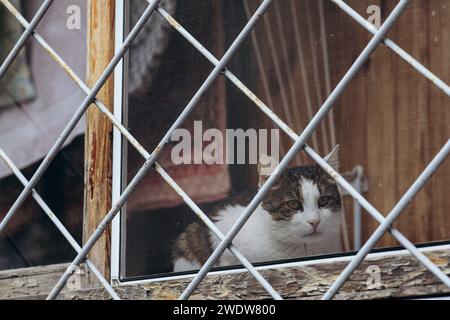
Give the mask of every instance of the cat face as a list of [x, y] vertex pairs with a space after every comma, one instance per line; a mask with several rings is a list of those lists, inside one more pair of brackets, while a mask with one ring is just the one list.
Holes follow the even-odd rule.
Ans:
[[[274, 236], [279, 240], [288, 243], [316, 243], [323, 242], [324, 238], [329, 238], [339, 239], [339, 229], [342, 211], [341, 198], [335, 181], [320, 167], [316, 165], [291, 168], [285, 171], [263, 200], [261, 205], [270, 215], [273, 221]], [[337, 147], [325, 159], [337, 170]], [[268, 178], [261, 177], [260, 183]]]

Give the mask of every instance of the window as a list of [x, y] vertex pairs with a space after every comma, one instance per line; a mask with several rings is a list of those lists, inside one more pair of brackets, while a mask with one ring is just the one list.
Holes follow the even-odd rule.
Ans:
[[[379, 46], [307, 142], [321, 156], [326, 155], [336, 144], [340, 144], [339, 171], [381, 213], [389, 212], [448, 138], [448, 95], [430, 82], [386, 46]], [[331, 2], [282, 0], [273, 3], [227, 65], [228, 69], [294, 131], [300, 134], [364, 48], [372, 35]], [[154, 15], [131, 47], [125, 63], [115, 76], [124, 80], [117, 93], [116, 105], [124, 105], [115, 113], [121, 117], [133, 136], [148, 150], [153, 150], [215, 66], [163, 18], [168, 13], [211, 54], [220, 59], [262, 1], [237, 1], [217, 2], [193, 1], [188, 4], [171, 1], [162, 2], [160, 11]], [[155, 171], [145, 177], [114, 222], [113, 241], [113, 278], [127, 281], [174, 275], [172, 259], [173, 244], [190, 223], [199, 220], [182, 198]], [[222, 164], [174, 164], [172, 151], [180, 140], [171, 140], [171, 146], [164, 151], [158, 161], [167, 173], [206, 214], [232, 194], [255, 188], [258, 184], [257, 164], [249, 162], [254, 145], [246, 143], [244, 164], [226, 162]], [[258, 133], [280, 128], [227, 76], [216, 80], [183, 125], [193, 138], [209, 129], [218, 129], [226, 139], [227, 130], [253, 130]], [[449, 80], [448, 68], [449, 60], [445, 48], [445, 35], [447, 8], [440, 3], [413, 1], [389, 32], [390, 39], [410, 53], [445, 82]], [[446, 214], [448, 170], [445, 163], [431, 179], [430, 183], [419, 193], [394, 225], [416, 245], [446, 244], [450, 222]], [[380, 223], [369, 214], [341, 187], [344, 211], [337, 245], [281, 260], [291, 262], [350, 254], [360, 248]], [[118, 134], [114, 161], [116, 198], [144, 163], [145, 159]], [[145, 7], [145, 3], [123, 1], [123, 32], [132, 28]], [[349, 1], [347, 5], [363, 18], [377, 11], [369, 1]], [[280, 160], [293, 144], [292, 137], [279, 130]], [[377, 244], [377, 250], [399, 248], [399, 241], [386, 234]], [[307, 153], [301, 152], [291, 161], [290, 167], [316, 163]], [[384, 22], [397, 4], [393, 2], [379, 7], [380, 21]], [[429, 27], [425, 30], [411, 30], [411, 18], [415, 27], [426, 23]], [[267, 259], [256, 264], [265, 265], [281, 262]], [[227, 146], [231, 141], [224, 141], [222, 152], [226, 157]], [[208, 141], [202, 141], [203, 152]], [[245, 248], [239, 248], [245, 257]], [[434, 54], [428, 55], [431, 46]]]

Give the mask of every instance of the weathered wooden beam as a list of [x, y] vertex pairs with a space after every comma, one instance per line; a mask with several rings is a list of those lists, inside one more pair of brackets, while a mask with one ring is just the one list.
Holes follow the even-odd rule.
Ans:
[[[354, 274], [337, 295], [335, 299], [379, 299], [409, 297], [417, 297], [440, 294], [450, 294], [450, 289], [445, 286], [410, 255], [391, 254], [381, 257], [367, 259]], [[287, 299], [319, 299], [349, 261], [313, 263], [305, 266], [287, 267], [263, 270], [262, 273], [282, 296]], [[0, 272], [0, 299], [44, 299], [58, 278], [65, 269], [65, 265], [53, 266]], [[269, 299], [268, 295], [252, 277], [246, 272], [232, 274], [208, 275], [193, 295], [192, 299]], [[163, 281], [134, 285], [125, 285], [114, 287], [122, 299], [145, 300], [156, 299], [176, 299], [188, 284], [190, 279]], [[108, 293], [98, 286], [90, 289], [79, 289], [89, 271], [82, 267], [80, 272], [71, 279], [71, 283], [59, 297], [61, 299], [110, 299]], [[427, 251], [426, 255], [447, 274], [450, 275], [450, 250]], [[370, 275], [367, 271], [370, 266], [380, 269], [379, 286], [371, 286]]]
[[[85, 200], [83, 230], [83, 242], [87, 240], [111, 207], [112, 156], [112, 124], [93, 104], [87, 111], [85, 143]], [[114, 55], [114, 26], [115, 8], [113, 0], [88, 0], [88, 34], [87, 85], [93, 86]], [[90, 252], [89, 257], [97, 267], [104, 275], [107, 280], [110, 276], [110, 229], [108, 228]], [[97, 97], [112, 111], [113, 105], [113, 80], [112, 75]]]

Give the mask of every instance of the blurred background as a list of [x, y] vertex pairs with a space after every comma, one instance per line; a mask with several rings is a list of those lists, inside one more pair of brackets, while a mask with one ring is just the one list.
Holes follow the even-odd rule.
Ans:
[[[0, 82], [0, 146], [29, 180], [39, 164], [83, 100], [85, 95], [34, 39], [30, 38], [26, 45]], [[16, 268], [49, 264], [70, 261], [74, 256], [74, 251], [32, 198], [30, 197], [6, 227], [5, 231], [0, 237], [0, 269]], [[85, 127], [84, 118], [69, 137], [64, 148], [57, 156], [37, 186], [36, 189], [77, 241], [81, 242], [83, 209], [84, 133]], [[85, 79], [86, 61], [86, 0], [62, 0], [54, 2], [36, 30], [54, 49], [81, 78]], [[0, 8], [0, 62], [4, 61], [23, 31], [22, 27], [12, 14], [1, 3]], [[4, 163], [0, 160], [0, 218], [2, 219], [22, 190], [23, 186]], [[10, 3], [15, 6], [27, 21], [31, 20], [43, 1], [39, 0], [14, 0]], [[80, 29], [67, 29], [68, 17], [67, 8], [72, 5], [78, 6], [81, 14]]]

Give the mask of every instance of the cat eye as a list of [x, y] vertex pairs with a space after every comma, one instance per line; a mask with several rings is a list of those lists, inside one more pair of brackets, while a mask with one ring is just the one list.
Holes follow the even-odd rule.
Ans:
[[301, 202], [300, 202], [296, 200], [291, 200], [287, 202], [286, 203], [286, 204], [290, 209], [295, 210], [302, 210], [303, 208]]
[[333, 198], [326, 196], [322, 196], [324, 197], [320, 197], [318, 201], [318, 206], [320, 207], [324, 207], [331, 203], [332, 203], [333, 199]]

